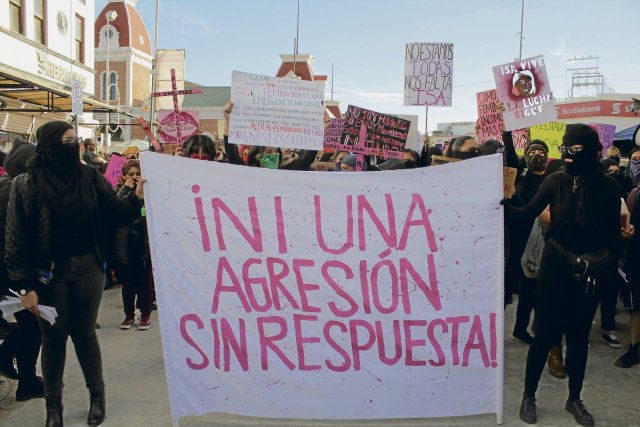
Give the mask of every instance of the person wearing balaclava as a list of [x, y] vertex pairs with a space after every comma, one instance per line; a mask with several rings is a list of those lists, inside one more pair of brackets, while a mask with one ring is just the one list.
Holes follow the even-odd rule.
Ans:
[[[551, 345], [560, 333], [566, 333], [567, 351], [566, 367], [569, 378], [569, 395], [564, 408], [582, 425], [591, 426], [596, 423], [581, 399], [588, 350], [590, 329], [598, 302], [599, 287], [607, 284], [606, 276], [615, 274], [620, 248], [620, 202], [615, 181], [604, 174], [601, 166], [597, 159], [599, 140], [597, 132], [585, 124], [567, 125], [561, 150], [565, 166], [563, 170], [548, 176], [543, 182], [535, 196], [526, 206], [519, 208], [506, 203], [509, 217], [536, 218], [549, 204], [551, 222], [545, 237], [546, 242], [541, 259], [537, 287], [537, 323], [536, 334], [529, 349], [527, 359], [524, 391], [519, 414], [523, 421], [530, 424], [537, 422], [536, 391]], [[606, 270], [603, 274], [591, 273], [585, 277], [577, 273], [585, 271], [575, 260], [584, 257], [601, 260], [599, 271]]]
[[[527, 278], [522, 269], [521, 260], [534, 224], [534, 219], [528, 218], [510, 218], [507, 224], [509, 237], [509, 256], [507, 260], [505, 271], [505, 287], [512, 290], [519, 289], [516, 319], [513, 332], [513, 337], [529, 345], [533, 339], [527, 330], [530, 322], [531, 312], [535, 306], [535, 300], [536, 280]], [[548, 158], [548, 147], [543, 140], [533, 140], [526, 145], [524, 152], [524, 160], [527, 167], [516, 177], [516, 192], [511, 202], [515, 206], [525, 206], [534, 196], [546, 176], [545, 171]]]
[[[40, 348], [41, 338], [37, 318], [31, 313], [25, 310], [20, 310], [14, 314], [17, 322], [17, 327], [13, 327], [0, 346], [0, 371], [6, 376], [19, 381], [16, 391], [16, 401], [23, 401], [44, 396], [43, 380], [36, 375], [36, 364]], [[7, 210], [11, 185], [14, 178], [27, 170], [26, 166], [28, 159], [35, 153], [35, 145], [17, 139], [5, 159], [3, 164], [6, 174], [0, 178], [0, 249], [5, 247], [5, 230]], [[0, 295], [10, 295], [9, 283], [4, 256], [0, 261]], [[12, 361], [15, 355], [18, 370], [15, 374]]]
[[38, 319], [42, 337], [42, 369], [47, 414], [46, 427], [63, 426], [62, 391], [67, 339], [71, 336], [90, 396], [90, 408], [87, 422], [91, 427], [101, 424], [105, 417], [105, 393], [100, 349], [95, 331], [96, 321], [104, 284], [104, 262], [111, 225], [127, 225], [140, 215], [140, 202], [143, 186], [139, 185], [121, 198], [117, 196], [109, 182], [96, 169], [80, 163], [78, 141], [74, 128], [68, 122], [52, 121], [41, 126], [36, 133], [37, 143], [34, 156], [27, 162], [27, 172], [16, 177], [12, 185], [8, 204], [5, 251], [7, 268], [11, 288], [19, 292], [21, 305], [35, 315], [39, 315], [39, 303], [56, 308], [58, 318], [53, 325], [42, 319]]

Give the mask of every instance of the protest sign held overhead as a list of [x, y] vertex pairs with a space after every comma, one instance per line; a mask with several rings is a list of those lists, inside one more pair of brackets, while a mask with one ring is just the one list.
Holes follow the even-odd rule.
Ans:
[[505, 108], [503, 115], [506, 130], [520, 129], [556, 120], [556, 112], [547, 74], [544, 59], [541, 55], [493, 67], [494, 75], [498, 97], [504, 104]]
[[411, 122], [397, 117], [349, 105], [345, 117], [345, 121], [340, 146], [344, 149], [353, 153], [379, 156], [385, 158], [402, 158], [403, 152], [410, 128]]
[[543, 140], [547, 145], [549, 149], [548, 158], [553, 159], [551, 158], [557, 159], [562, 158], [558, 148], [562, 145], [562, 139], [566, 130], [566, 124], [562, 122], [551, 122], [537, 125], [530, 127], [530, 140], [538, 139]]
[[605, 154], [607, 149], [613, 146], [614, 139], [615, 135], [616, 127], [615, 125], [604, 124], [600, 123], [591, 123], [590, 126], [595, 129], [598, 133], [599, 139], [602, 146], [603, 155]]
[[505, 130], [504, 120], [497, 104], [498, 98], [497, 92], [494, 88], [490, 90], [476, 93], [477, 100], [478, 118], [478, 142], [483, 142], [490, 139], [494, 139], [502, 142], [502, 134]]
[[127, 162], [127, 158], [117, 153], [112, 153], [110, 158], [106, 169], [104, 175], [107, 180], [115, 189], [122, 174], [122, 167]]
[[393, 116], [401, 118], [410, 121], [410, 125], [407, 136], [406, 143], [404, 148], [407, 149], [413, 150], [419, 153], [422, 149], [424, 144], [422, 142], [418, 137], [418, 115], [411, 115], [399, 114]]
[[[225, 412], [251, 416], [324, 419], [432, 417], [502, 412], [503, 320], [501, 272], [503, 268], [502, 156], [489, 156], [435, 168], [356, 174], [295, 172], [245, 168], [240, 175], [237, 166], [143, 153], [142, 166], [148, 181], [145, 196], [167, 379], [173, 419], [212, 412]], [[425, 383], [434, 391], [425, 394]]]
[[323, 145], [324, 149], [342, 149], [342, 146], [340, 144], [342, 134], [345, 120], [341, 118], [333, 118], [328, 126], [325, 130], [324, 137], [324, 141]]
[[405, 49], [404, 100], [404, 106], [452, 106], [453, 46], [451, 43], [407, 43]]
[[199, 133], [199, 111], [183, 110], [177, 113], [172, 110], [159, 110], [159, 120], [160, 124], [159, 135], [160, 142], [164, 144], [176, 144], [181, 145], [188, 137]]
[[254, 146], [267, 146], [316, 150], [322, 150], [324, 135], [324, 85], [321, 83], [259, 75], [237, 71], [233, 71], [232, 76], [231, 96], [234, 106], [230, 119], [229, 142], [233, 144], [244, 144]]

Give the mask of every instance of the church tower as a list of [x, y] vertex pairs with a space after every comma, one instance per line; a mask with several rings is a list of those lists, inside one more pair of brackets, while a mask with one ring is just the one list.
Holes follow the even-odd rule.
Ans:
[[[105, 102], [109, 99], [109, 104], [119, 106], [125, 110], [141, 106], [149, 97], [151, 87], [152, 49], [150, 38], [146, 27], [136, 8], [137, 0], [110, 0], [95, 20], [95, 93], [98, 100]], [[127, 140], [131, 138], [131, 126], [123, 126], [113, 134], [113, 140]], [[108, 61], [109, 76], [106, 75]]]

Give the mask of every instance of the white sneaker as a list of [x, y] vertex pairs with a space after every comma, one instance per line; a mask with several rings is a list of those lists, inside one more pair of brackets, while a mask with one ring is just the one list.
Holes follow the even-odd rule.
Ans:
[[617, 336], [616, 331], [603, 331], [603, 333], [601, 337], [601, 340], [610, 347], [615, 349], [619, 349], [623, 347], [622, 346], [621, 342], [618, 340]]

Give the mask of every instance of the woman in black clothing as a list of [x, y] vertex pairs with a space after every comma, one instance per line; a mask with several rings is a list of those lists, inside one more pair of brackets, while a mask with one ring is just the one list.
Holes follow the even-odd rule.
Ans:
[[90, 408], [87, 423], [92, 426], [100, 425], [105, 417], [105, 398], [100, 349], [95, 331], [96, 321], [104, 284], [104, 259], [109, 235], [113, 225], [131, 223], [140, 213], [140, 204], [136, 197], [142, 198], [142, 183], [123, 198], [117, 197], [111, 185], [96, 169], [80, 163], [77, 135], [68, 122], [52, 121], [38, 128], [35, 154], [28, 162], [28, 172], [17, 177], [12, 184], [8, 209], [6, 243], [5, 247], [7, 268], [12, 288], [20, 291], [22, 305], [35, 315], [39, 314], [38, 303], [54, 307], [59, 315], [53, 325], [39, 318], [42, 337], [42, 364], [47, 414], [46, 427], [62, 426], [62, 392], [67, 338], [71, 336], [90, 396]]
[[609, 269], [614, 270], [619, 254], [620, 230], [620, 203], [615, 181], [604, 174], [597, 158], [599, 139], [596, 131], [584, 124], [567, 125], [562, 148], [565, 169], [547, 177], [532, 200], [523, 208], [510, 208], [511, 214], [517, 217], [536, 217], [550, 204], [551, 221], [541, 261], [537, 290], [537, 332], [527, 356], [525, 387], [520, 410], [520, 419], [531, 424], [537, 421], [535, 394], [552, 343], [562, 331], [567, 335], [567, 371], [569, 375], [569, 397], [564, 408], [582, 425], [593, 426], [594, 420], [580, 398], [586, 365], [588, 348], [588, 337], [598, 301], [598, 283], [607, 284], [606, 278], [596, 277], [594, 282], [592, 278], [577, 279], [574, 274], [578, 271], [572, 263], [578, 256], [606, 250], [610, 255]]
[[[0, 372], [6, 376], [15, 373], [12, 362], [15, 355], [18, 368], [17, 375], [8, 377], [19, 380], [16, 392], [16, 400], [21, 401], [44, 397], [44, 386], [41, 378], [36, 375], [36, 365], [41, 343], [40, 331], [37, 318], [31, 313], [23, 309], [15, 313], [17, 327], [12, 329], [0, 346]], [[7, 273], [4, 256], [5, 230], [7, 210], [12, 179], [25, 172], [27, 161], [35, 153], [35, 146], [24, 141], [16, 140], [11, 150], [5, 159], [3, 165], [7, 174], [0, 178], [0, 295], [5, 294], [9, 295], [9, 279]]]

